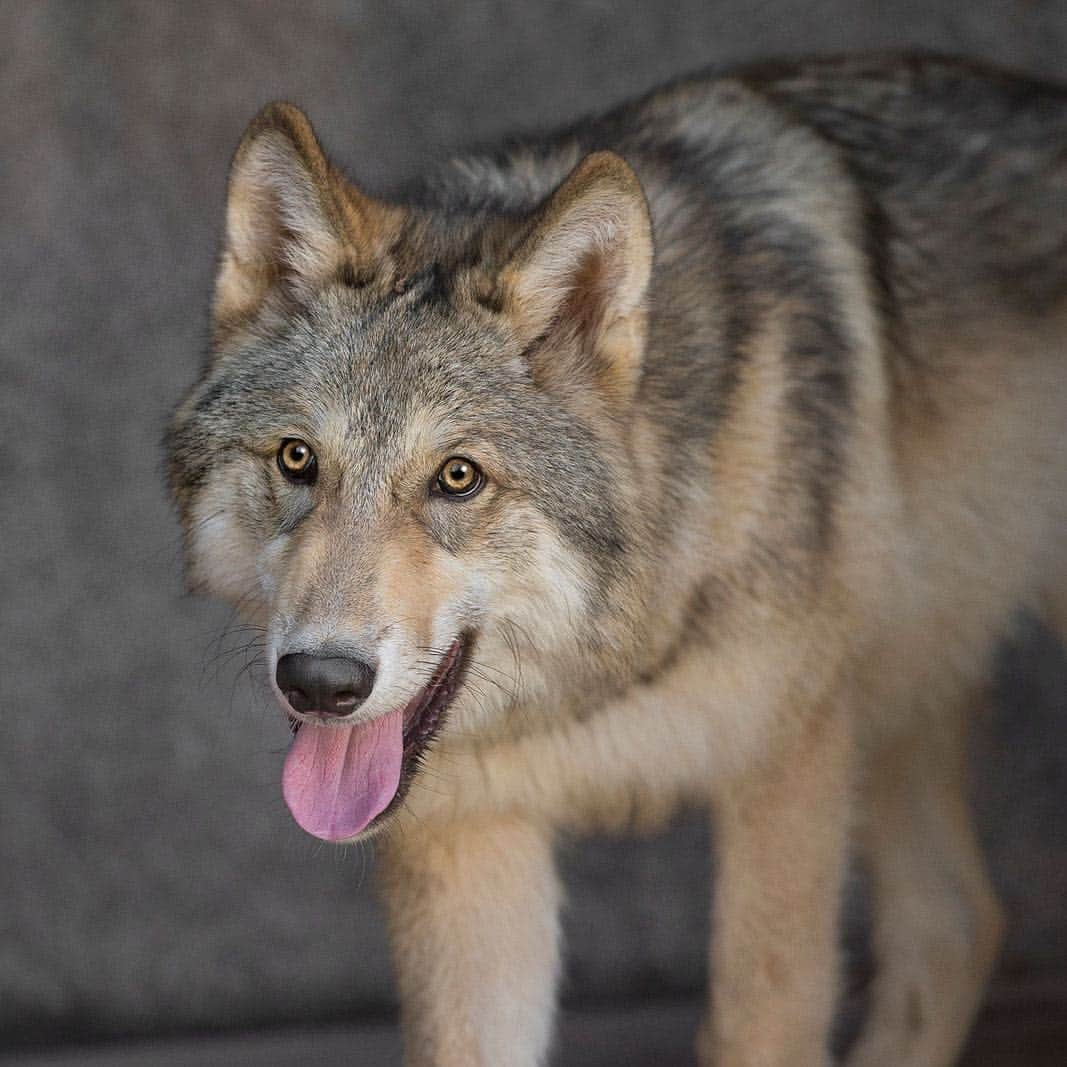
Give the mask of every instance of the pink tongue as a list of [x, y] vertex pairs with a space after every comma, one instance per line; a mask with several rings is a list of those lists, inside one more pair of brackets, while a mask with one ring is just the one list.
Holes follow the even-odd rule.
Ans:
[[295, 820], [307, 832], [326, 841], [341, 841], [355, 836], [386, 808], [399, 787], [403, 749], [403, 707], [369, 722], [347, 727], [324, 727], [305, 723], [298, 732], [285, 761], [282, 782], [284, 798]]

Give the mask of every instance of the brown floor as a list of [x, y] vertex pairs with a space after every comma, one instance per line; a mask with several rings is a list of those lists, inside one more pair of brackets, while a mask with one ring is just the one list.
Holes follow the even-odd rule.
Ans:
[[990, 1004], [981, 1016], [973, 1034], [961, 1067], [1064, 1067], [1067, 1063], [1067, 998], [1046, 994], [1026, 999], [1017, 995]]
[[[6, 1067], [231, 1067], [336, 1067], [341, 1064], [399, 1067], [399, 1044], [395, 1027], [385, 1024], [322, 1027], [315, 1029], [102, 1046], [0, 1056], [0, 1063]], [[660, 1067], [686, 1067], [693, 1063], [692, 1042], [700, 1007], [693, 1003], [670, 1003], [624, 1010], [569, 1012], [564, 1015], [555, 1063], [559, 1067], [639, 1067], [648, 1063]], [[1067, 1063], [1067, 998], [1042, 990], [998, 996], [983, 1013], [960, 1067], [1065, 1067]]]

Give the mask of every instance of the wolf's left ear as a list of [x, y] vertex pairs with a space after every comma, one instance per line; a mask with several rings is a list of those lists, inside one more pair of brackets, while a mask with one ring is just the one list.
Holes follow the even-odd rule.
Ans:
[[273, 293], [300, 302], [355, 255], [354, 238], [367, 229], [372, 202], [353, 189], [330, 167], [306, 116], [292, 104], [278, 102], [267, 105], [246, 129], [231, 166], [226, 213], [226, 232], [213, 307], [216, 329], [250, 318]]
[[[602, 385], [619, 394], [628, 396], [636, 382], [643, 354], [645, 333], [645, 299], [651, 273], [653, 248], [649, 209], [640, 183], [630, 166], [616, 154], [602, 150], [586, 157], [548, 200], [500, 278], [503, 309], [526, 344], [544, 343], [546, 363], [578, 342], [586, 365], [591, 360]], [[564, 368], [545, 367], [549, 375]]]

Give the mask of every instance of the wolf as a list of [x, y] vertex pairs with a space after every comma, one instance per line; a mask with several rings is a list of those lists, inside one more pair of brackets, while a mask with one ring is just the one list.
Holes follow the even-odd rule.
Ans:
[[305, 115], [287, 102], [268, 105], [249, 126], [232, 162], [208, 358], [167, 431], [169, 482], [181, 518], [190, 586], [231, 602], [266, 633], [269, 682], [295, 731], [281, 786], [296, 822], [324, 841], [382, 840], [381, 882], [397, 970], [407, 1062], [422, 1067], [536, 1067], [549, 1053], [561, 955], [557, 836], [659, 826], [686, 804], [711, 811], [717, 853], [707, 1010], [697, 1050], [708, 1067], [825, 1067], [839, 975], [836, 933], [845, 866], [854, 852], [869, 872], [875, 966], [867, 1024], [848, 1056], [851, 1067], [945, 1067], [956, 1059], [996, 958], [1004, 921], [967, 813], [966, 737], [999, 641], [1026, 608], [1067, 634], [1067, 90], [960, 60], [908, 55], [824, 59], [691, 77], [567, 129], [461, 155], [388, 200], [358, 188], [329, 163]]

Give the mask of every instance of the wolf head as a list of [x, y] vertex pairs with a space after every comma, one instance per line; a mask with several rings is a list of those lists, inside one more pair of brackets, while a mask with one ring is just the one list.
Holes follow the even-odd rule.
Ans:
[[279, 703], [299, 729], [285, 769], [285, 795], [300, 825], [326, 840], [348, 840], [381, 823], [417, 770], [429, 742], [512, 730], [518, 708], [563, 701], [559, 678], [579, 678], [616, 639], [615, 588], [625, 580], [627, 547], [637, 536], [628, 502], [641, 493], [641, 468], [627, 424], [644, 352], [652, 242], [647, 206], [637, 177], [617, 155], [595, 152], [529, 210], [505, 213], [384, 204], [358, 191], [329, 165], [305, 116], [289, 104], [267, 106], [247, 131], [232, 163], [222, 255], [213, 304], [213, 343], [203, 374], [175, 414], [167, 439], [170, 483], [183, 523], [190, 585], [230, 601], [268, 632], [268, 668]]

